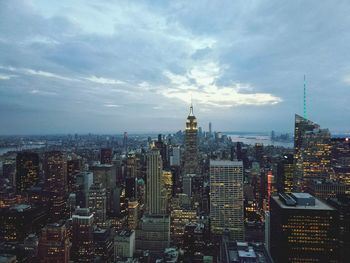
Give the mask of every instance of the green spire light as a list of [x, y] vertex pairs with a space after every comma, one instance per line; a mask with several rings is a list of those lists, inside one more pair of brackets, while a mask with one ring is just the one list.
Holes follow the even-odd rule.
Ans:
[[306, 77], [304, 74], [304, 111], [303, 116], [306, 120], [307, 118], [307, 114], [306, 99]]

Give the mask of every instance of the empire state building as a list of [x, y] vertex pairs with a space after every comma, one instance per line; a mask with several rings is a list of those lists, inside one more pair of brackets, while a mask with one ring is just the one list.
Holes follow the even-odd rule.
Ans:
[[198, 169], [198, 156], [197, 135], [197, 122], [196, 118], [193, 113], [193, 108], [192, 103], [190, 107], [190, 112], [188, 116], [186, 121], [185, 140], [185, 151], [184, 170], [184, 174], [196, 174]]

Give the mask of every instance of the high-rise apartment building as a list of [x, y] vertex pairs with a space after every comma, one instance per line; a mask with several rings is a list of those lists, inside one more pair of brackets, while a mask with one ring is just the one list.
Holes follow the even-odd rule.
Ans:
[[20, 152], [17, 154], [16, 161], [16, 190], [20, 193], [26, 190], [27, 190], [36, 183], [39, 177], [39, 157], [37, 153], [29, 152]]
[[197, 122], [196, 118], [193, 113], [193, 107], [191, 103], [190, 111], [189, 115], [188, 115], [186, 123], [185, 138], [185, 145], [184, 174], [196, 174], [198, 171], [198, 148], [197, 143], [198, 145], [197, 130]]
[[243, 197], [243, 163], [240, 161], [232, 161], [210, 160], [210, 210], [211, 232], [214, 234], [221, 234], [227, 229], [235, 240], [242, 241], [244, 240], [244, 220]]
[[324, 202], [307, 193], [296, 193], [286, 194], [280, 193], [279, 196], [272, 196], [270, 210], [270, 248], [272, 257], [275, 262], [290, 262], [294, 263], [309, 262], [337, 262], [338, 237], [337, 220], [337, 213], [336, 209], [328, 205]]

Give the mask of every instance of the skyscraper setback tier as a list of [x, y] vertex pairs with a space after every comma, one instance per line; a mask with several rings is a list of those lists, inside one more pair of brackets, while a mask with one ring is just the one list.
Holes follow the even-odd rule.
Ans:
[[193, 107], [191, 104], [190, 111], [190, 112], [187, 118], [186, 124], [185, 137], [185, 149], [184, 170], [184, 174], [196, 174], [198, 171], [198, 147], [197, 142], [198, 144], [197, 137], [197, 122], [196, 118], [193, 113]]
[[220, 235], [227, 229], [235, 240], [242, 241], [244, 240], [244, 222], [243, 215], [244, 217], [243, 202], [243, 165], [242, 161], [224, 161], [210, 160], [210, 209], [211, 231], [213, 234]]

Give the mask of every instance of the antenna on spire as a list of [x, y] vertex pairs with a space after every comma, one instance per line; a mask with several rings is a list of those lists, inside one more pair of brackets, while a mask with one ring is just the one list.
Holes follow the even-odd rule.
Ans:
[[192, 91], [191, 93], [191, 99], [190, 110], [190, 114], [188, 115], [193, 116], [193, 109], [192, 96]]
[[306, 77], [304, 74], [304, 102], [303, 107], [304, 105], [303, 111], [304, 109], [303, 116], [306, 120], [307, 118], [307, 114], [306, 99]]

